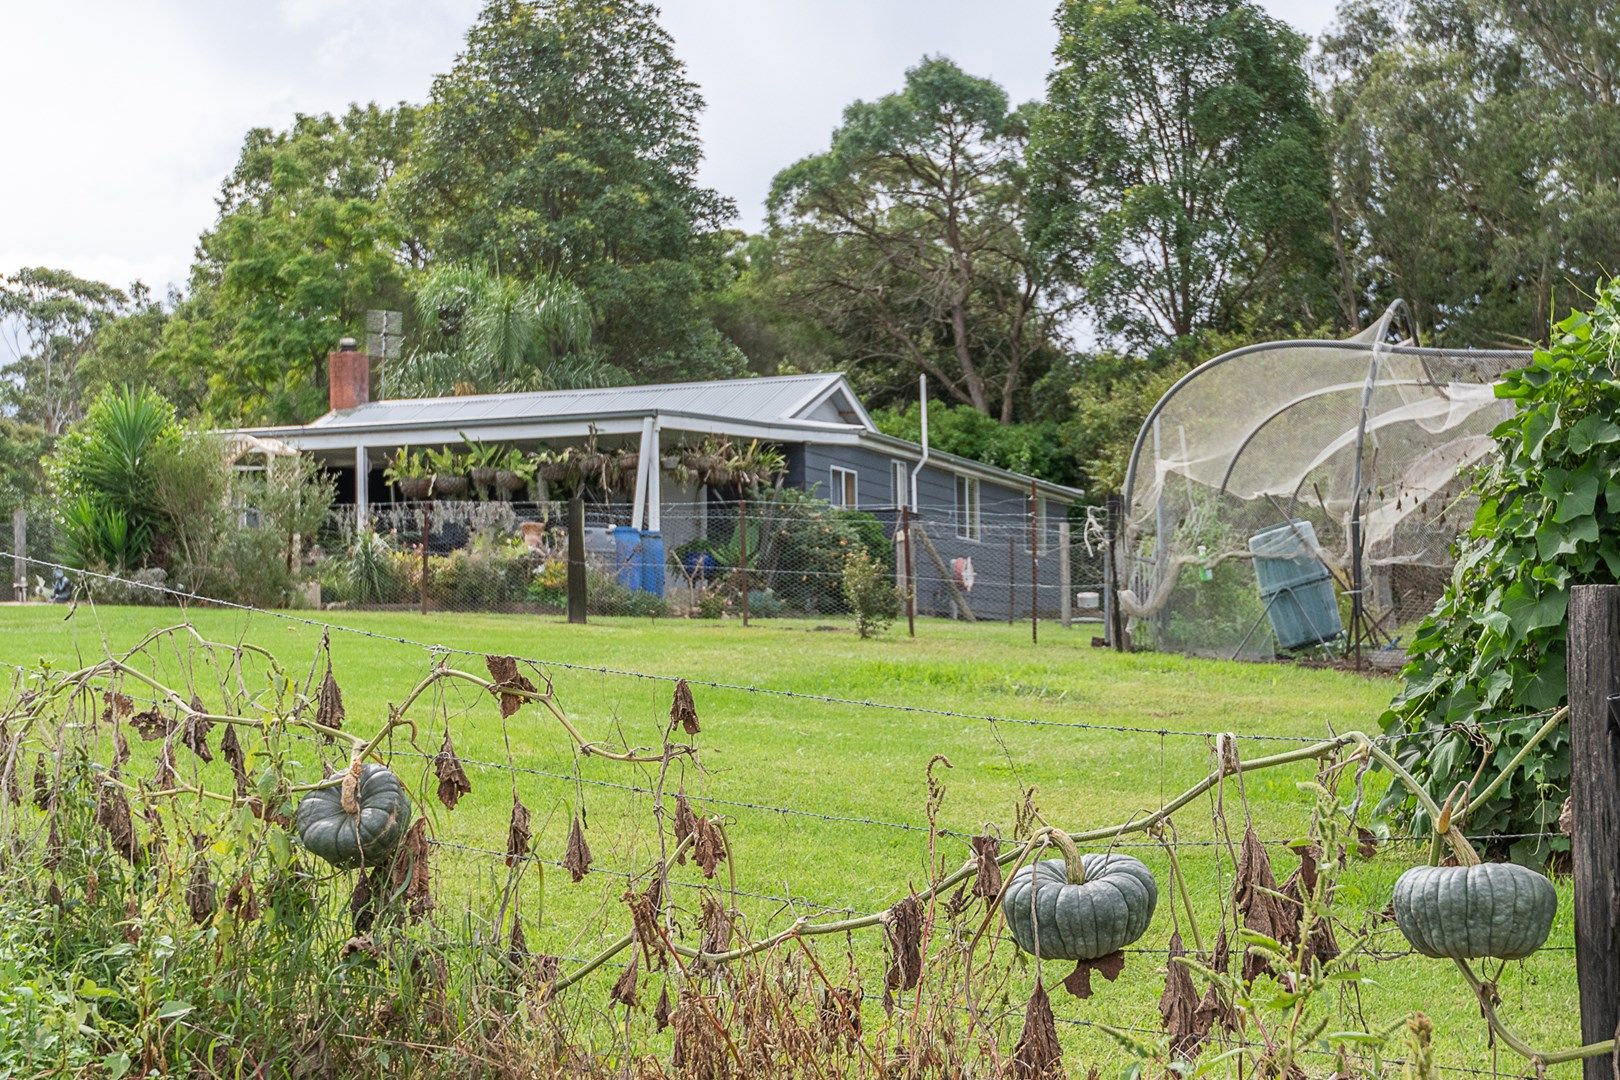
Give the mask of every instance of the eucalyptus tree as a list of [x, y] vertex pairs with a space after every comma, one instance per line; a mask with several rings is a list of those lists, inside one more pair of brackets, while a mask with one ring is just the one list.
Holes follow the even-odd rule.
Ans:
[[1013, 108], [997, 83], [970, 75], [946, 58], [927, 58], [906, 73], [903, 89], [875, 101], [850, 104], [827, 149], [793, 164], [775, 177], [768, 203], [775, 289], [782, 303], [844, 343], [861, 381], [875, 401], [910, 396], [911, 376], [924, 371], [944, 394], [1006, 424], [1014, 419], [1026, 385], [1060, 349], [1067, 295], [1053, 280], [1047, 264], [1026, 242], [1027, 176], [1024, 159], [1031, 107]]
[[1333, 315], [1327, 235], [1328, 173], [1323, 150], [1324, 128], [1303, 63], [1306, 41], [1250, 0], [1130, 0], [1126, 2], [1064, 3], [1056, 14], [1060, 36], [1046, 106], [1037, 115], [1030, 153], [1035, 180], [1035, 237], [1082, 293], [1102, 335], [1146, 347], [1245, 320], [1317, 323]]

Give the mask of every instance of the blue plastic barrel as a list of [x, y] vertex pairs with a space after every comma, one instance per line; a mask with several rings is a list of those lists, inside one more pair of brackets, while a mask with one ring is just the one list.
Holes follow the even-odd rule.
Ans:
[[642, 570], [639, 560], [639, 548], [641, 541], [641, 531], [627, 525], [620, 525], [612, 528], [615, 556], [615, 577], [620, 584], [628, 588], [635, 589], [640, 587]]
[[1317, 542], [1310, 521], [1297, 520], [1252, 535], [1249, 544], [1261, 597], [1280, 648], [1290, 650], [1320, 644], [1338, 637], [1343, 629], [1332, 577], [1326, 566], [1313, 553]]
[[640, 565], [639, 588], [652, 595], [662, 597], [665, 590], [665, 545], [660, 533], [648, 530], [641, 532], [639, 558]]

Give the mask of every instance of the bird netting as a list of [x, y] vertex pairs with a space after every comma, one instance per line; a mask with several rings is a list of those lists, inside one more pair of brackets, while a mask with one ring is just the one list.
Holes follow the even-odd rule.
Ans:
[[1472, 519], [1471, 468], [1493, 453], [1490, 433], [1514, 406], [1493, 392], [1500, 375], [1529, 361], [1528, 351], [1424, 348], [1388, 340], [1399, 301], [1373, 327], [1349, 340], [1293, 340], [1244, 347], [1210, 360], [1179, 380], [1154, 407], [1139, 434], [1127, 474], [1118, 540], [1118, 599], [1138, 642], [1176, 651], [1225, 656], [1268, 656], [1287, 648], [1336, 642], [1355, 647], [1399, 645], [1405, 627], [1432, 607], [1450, 573], [1453, 541]]

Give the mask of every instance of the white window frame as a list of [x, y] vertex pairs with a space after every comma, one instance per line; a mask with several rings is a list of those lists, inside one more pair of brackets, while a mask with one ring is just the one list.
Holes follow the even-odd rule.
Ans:
[[976, 477], [958, 473], [955, 477], [954, 490], [954, 515], [957, 539], [979, 542], [982, 535], [980, 515], [981, 499], [980, 480]]
[[830, 479], [829, 500], [835, 507], [855, 509], [859, 506], [858, 470], [835, 465], [830, 467], [829, 474]]
[[910, 486], [910, 463], [903, 460], [892, 460], [891, 465], [891, 481], [894, 489], [893, 494], [893, 504], [896, 509], [909, 506]]

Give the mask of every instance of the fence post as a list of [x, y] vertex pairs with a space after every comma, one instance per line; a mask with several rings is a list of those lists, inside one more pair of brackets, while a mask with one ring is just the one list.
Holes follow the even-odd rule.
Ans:
[[[1620, 858], [1620, 714], [1615, 697], [1620, 690], [1620, 669], [1615, 656], [1620, 643], [1620, 585], [1586, 585], [1573, 587], [1569, 605], [1567, 666], [1571, 732], [1571, 799], [1576, 959], [1583, 1043], [1614, 1038], [1620, 1016], [1620, 892], [1612, 886], [1615, 867]], [[1614, 1074], [1610, 1056], [1585, 1059], [1585, 1080], [1609, 1080]]]
[[587, 621], [587, 594], [585, 552], [585, 523], [583, 497], [577, 494], [568, 502], [567, 517], [567, 622], [583, 624]]
[[1120, 572], [1117, 543], [1123, 509], [1122, 497], [1116, 493], [1107, 496], [1105, 513], [1107, 518], [1104, 572], [1104, 609], [1105, 632], [1109, 643], [1115, 651], [1127, 651], [1118, 597], [1118, 585]]
[[430, 499], [423, 504], [421, 515], [422, 524], [421, 535], [421, 555], [419, 589], [421, 615], [425, 616], [428, 612], [429, 563], [429, 547], [432, 525], [432, 503]]
[[747, 510], [747, 500], [742, 498], [738, 504], [739, 556], [739, 574], [741, 578], [741, 609], [742, 625], [746, 628], [749, 624], [749, 592]]
[[1072, 553], [1069, 521], [1065, 520], [1058, 523], [1059, 586], [1060, 590], [1060, 618], [1062, 627], [1068, 629], [1072, 627], [1073, 605], [1073, 590], [1071, 561]]
[[1016, 537], [1016, 530], [1008, 529], [1007, 590], [1007, 608], [1006, 621], [1008, 625], [1012, 625], [1015, 617], [1016, 597], [1015, 549]]
[[1029, 523], [1028, 527], [1030, 556], [1030, 606], [1031, 638], [1032, 644], [1038, 644], [1038, 552], [1039, 532], [1037, 515], [1038, 501], [1036, 481], [1032, 479], [1030, 483], [1029, 506]]
[[20, 506], [13, 509], [12, 518], [13, 584], [14, 588], [14, 599], [20, 602], [28, 600], [27, 547], [27, 516], [26, 509]]
[[908, 636], [915, 638], [916, 591], [913, 573], [913, 543], [912, 539], [909, 506], [902, 505], [900, 512], [901, 532], [903, 547], [904, 583], [908, 629]]

